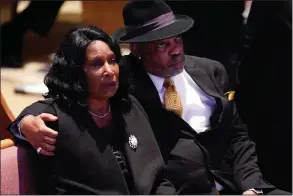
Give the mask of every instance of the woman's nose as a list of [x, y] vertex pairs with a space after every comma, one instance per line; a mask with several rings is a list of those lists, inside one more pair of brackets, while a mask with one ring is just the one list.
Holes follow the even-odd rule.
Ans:
[[114, 73], [111, 67], [108, 62], [106, 62], [104, 68], [104, 74], [102, 75], [107, 76], [112, 76]]

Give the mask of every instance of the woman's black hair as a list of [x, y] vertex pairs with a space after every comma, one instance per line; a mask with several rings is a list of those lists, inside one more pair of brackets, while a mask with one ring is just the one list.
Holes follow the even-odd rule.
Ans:
[[[114, 53], [120, 66], [120, 62], [122, 57], [120, 48], [117, 42], [108, 34], [96, 26], [86, 26], [86, 27], [74, 29], [67, 33], [64, 40], [60, 45], [53, 59], [52, 66], [51, 68], [45, 77], [44, 82], [49, 91], [44, 97], [56, 99], [64, 106], [70, 107], [73, 104], [78, 104], [82, 106], [88, 106], [86, 101], [89, 95], [87, 81], [84, 69], [85, 56], [87, 47], [92, 41], [99, 40], [105, 42]], [[119, 105], [123, 100], [128, 99], [127, 90], [127, 75], [123, 75], [123, 71], [120, 67], [119, 86], [116, 94], [109, 100]]]

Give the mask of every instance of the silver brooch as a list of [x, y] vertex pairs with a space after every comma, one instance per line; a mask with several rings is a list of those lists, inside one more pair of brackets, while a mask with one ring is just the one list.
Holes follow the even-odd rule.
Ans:
[[134, 135], [130, 135], [129, 138], [129, 145], [132, 149], [136, 149], [138, 144], [138, 140], [137, 139]]

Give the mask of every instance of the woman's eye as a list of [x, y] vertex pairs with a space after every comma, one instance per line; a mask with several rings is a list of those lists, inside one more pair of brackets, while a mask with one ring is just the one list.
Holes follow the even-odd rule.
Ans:
[[116, 64], [117, 62], [116, 58], [112, 58], [114, 59], [111, 59], [109, 63], [112, 64]]
[[93, 61], [92, 67], [99, 67], [103, 66], [103, 62], [98, 60], [97, 59], [94, 63]]

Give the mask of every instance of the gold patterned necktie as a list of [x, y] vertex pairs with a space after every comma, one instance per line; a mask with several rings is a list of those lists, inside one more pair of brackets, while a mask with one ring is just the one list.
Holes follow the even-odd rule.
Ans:
[[173, 81], [169, 78], [166, 78], [163, 85], [166, 89], [164, 97], [164, 103], [166, 110], [173, 112], [179, 116], [182, 117], [183, 109], [182, 104], [180, 98]]

